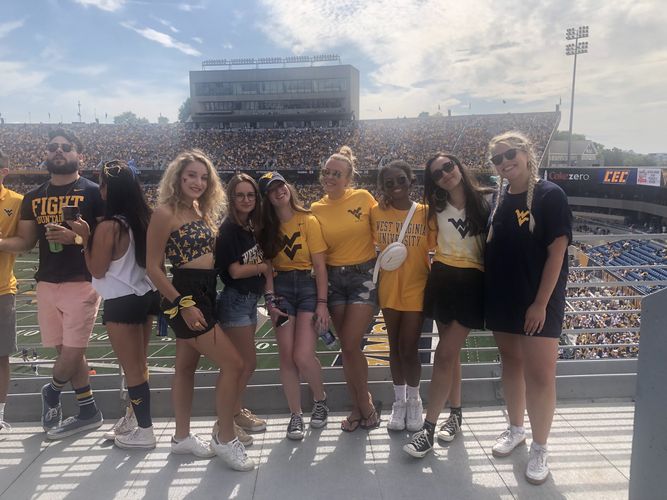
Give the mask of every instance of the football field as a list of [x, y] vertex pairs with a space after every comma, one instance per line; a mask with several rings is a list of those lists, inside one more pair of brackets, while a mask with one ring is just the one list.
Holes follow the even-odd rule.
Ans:
[[[18, 352], [13, 356], [18, 363], [12, 365], [12, 375], [17, 377], [38, 375], [51, 376], [51, 364], [56, 354], [56, 350], [41, 347], [41, 339], [38, 325], [34, 275], [37, 264], [37, 250], [17, 257], [14, 270], [19, 283], [19, 289], [16, 300], [17, 310], [17, 344]], [[96, 321], [87, 353], [90, 367], [98, 373], [118, 373], [119, 369], [104, 326], [101, 323], [101, 312]], [[279, 364], [274, 330], [260, 306], [259, 320], [255, 338], [258, 365], [259, 369], [278, 368]], [[385, 325], [381, 313], [374, 318], [364, 343], [364, 350], [371, 366], [388, 365], [388, 344]], [[150, 339], [148, 362], [151, 371], [173, 371], [176, 341], [170, 329], [167, 337], [160, 337], [155, 334]], [[470, 363], [492, 361], [496, 359], [497, 351], [464, 351], [461, 356], [463, 362]], [[466, 347], [490, 347], [495, 346], [492, 336], [479, 333], [473, 333], [467, 338]], [[341, 364], [340, 356], [328, 352], [319, 339], [317, 346], [322, 366], [332, 366]], [[420, 343], [420, 349], [429, 350], [435, 346], [435, 340], [424, 335]], [[201, 370], [217, 370], [215, 366], [203, 357], [199, 365]], [[423, 352], [421, 356], [423, 363], [432, 363], [432, 353]], [[434, 328], [431, 321], [425, 321], [423, 331], [432, 332]]]

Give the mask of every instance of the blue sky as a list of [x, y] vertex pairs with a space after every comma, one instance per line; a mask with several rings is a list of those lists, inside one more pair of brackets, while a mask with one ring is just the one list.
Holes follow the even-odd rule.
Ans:
[[560, 129], [568, 129], [572, 58], [564, 56], [564, 30], [569, 27], [590, 24], [589, 53], [579, 57], [574, 129], [604, 144], [644, 152], [667, 152], [665, 83], [667, 79], [667, 11], [660, 0], [476, 0], [469, 2], [449, 0], [249, 0], [242, 2], [207, 0], [3, 0], [0, 15], [0, 112], [7, 122], [75, 121], [79, 100], [83, 121], [104, 120], [129, 109], [153, 122], [161, 114], [175, 121], [179, 105], [189, 95], [188, 70], [200, 69], [203, 59], [300, 55], [335, 53], [361, 70], [361, 118], [390, 118], [449, 109], [455, 114], [552, 110], [562, 98], [563, 113]]

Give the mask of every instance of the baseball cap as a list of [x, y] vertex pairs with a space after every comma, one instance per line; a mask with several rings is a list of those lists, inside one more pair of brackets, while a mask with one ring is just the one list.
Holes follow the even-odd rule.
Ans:
[[283, 176], [279, 173], [274, 171], [265, 174], [261, 176], [258, 182], [260, 193], [265, 197], [267, 193], [271, 184], [278, 181], [280, 182], [287, 183]]

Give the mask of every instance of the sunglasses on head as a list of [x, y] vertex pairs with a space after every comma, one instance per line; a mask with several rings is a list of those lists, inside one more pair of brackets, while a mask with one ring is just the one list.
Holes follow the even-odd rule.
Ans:
[[396, 186], [404, 186], [406, 185], [408, 180], [407, 176], [403, 175], [398, 177], [394, 179], [388, 179], [384, 181], [384, 187], [387, 189], [392, 189]]
[[340, 179], [342, 176], [342, 172], [337, 170], [331, 170], [327, 168], [324, 168], [321, 172], [322, 177], [332, 177], [336, 179]]
[[117, 177], [120, 173], [122, 169], [122, 164], [117, 160], [113, 160], [111, 161], [105, 162], [102, 169], [105, 176], [110, 177]]
[[491, 162], [498, 167], [504, 161], [503, 158], [512, 161], [516, 156], [517, 152], [517, 148], [511, 148], [502, 153], [495, 155], [490, 158]]
[[451, 160], [441, 165], [441, 167], [431, 172], [431, 175], [434, 181], [437, 182], [443, 177], [445, 173], [450, 173], [454, 170], [455, 162]]
[[55, 152], [60, 148], [64, 153], [68, 153], [72, 151], [74, 148], [74, 146], [68, 143], [59, 143], [53, 142], [48, 144], [47, 144], [46, 148], [48, 152], [52, 152], [51, 153]]

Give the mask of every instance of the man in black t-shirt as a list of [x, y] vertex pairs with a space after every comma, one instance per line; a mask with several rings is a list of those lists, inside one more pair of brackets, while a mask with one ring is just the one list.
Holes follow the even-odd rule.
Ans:
[[[50, 132], [45, 165], [50, 173], [50, 180], [25, 195], [21, 207], [21, 214], [16, 236], [0, 240], [0, 251], [20, 253], [29, 250], [39, 242], [39, 265], [35, 278], [37, 282], [38, 319], [43, 346], [56, 348], [59, 353], [53, 368], [53, 380], [42, 388], [42, 425], [49, 439], [60, 439], [82, 431], [99, 427], [103, 422], [102, 414], [96, 406], [90, 386], [88, 367], [85, 354], [101, 299], [92, 287], [90, 274], [86, 267], [81, 238], [72, 231], [63, 219], [63, 206], [75, 207], [92, 228], [103, 215], [103, 202], [97, 185], [79, 175], [80, 156], [84, 150], [80, 140], [72, 133], [61, 128]], [[74, 387], [80, 414], [62, 421], [61, 392], [67, 381]]]

